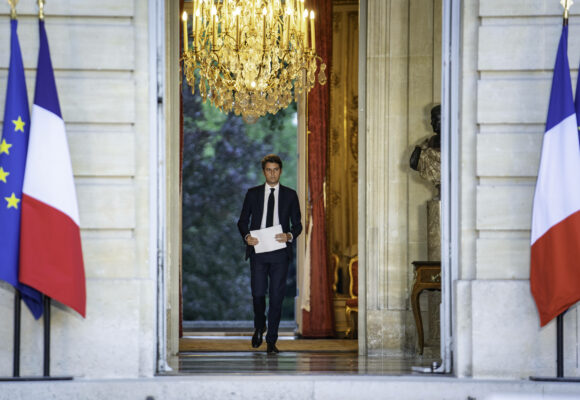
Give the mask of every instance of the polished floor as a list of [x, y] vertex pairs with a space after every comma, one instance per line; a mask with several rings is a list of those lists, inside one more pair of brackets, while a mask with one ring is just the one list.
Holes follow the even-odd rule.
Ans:
[[265, 351], [265, 343], [259, 349], [253, 349], [250, 344], [250, 335], [230, 336], [185, 335], [180, 342], [181, 353], [170, 362], [173, 373], [178, 375], [199, 374], [280, 374], [300, 375], [304, 374], [389, 375], [393, 376], [410, 375], [431, 375], [434, 364], [440, 361], [436, 349], [427, 347], [424, 356], [403, 357], [382, 355], [358, 356], [358, 345], [356, 340], [324, 339], [310, 340], [297, 338], [292, 335], [281, 335], [277, 344], [281, 352], [275, 355], [268, 355]]
[[383, 356], [359, 356], [355, 353], [326, 352], [322, 353], [310, 352], [282, 352], [276, 355], [269, 355], [264, 352], [210, 352], [206, 353], [183, 353], [179, 355], [175, 369], [175, 373], [180, 375], [193, 374], [286, 374], [294, 375], [307, 374], [334, 374], [389, 375], [395, 376], [408, 375], [430, 375], [432, 364], [437, 360], [425, 358], [407, 358]]

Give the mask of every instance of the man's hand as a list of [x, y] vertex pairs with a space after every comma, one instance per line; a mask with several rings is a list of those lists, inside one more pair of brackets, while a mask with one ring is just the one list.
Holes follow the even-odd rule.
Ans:
[[286, 233], [280, 233], [275, 235], [275, 237], [277, 241], [281, 243], [285, 243], [289, 241], [291, 238], [290, 234]]
[[246, 243], [251, 246], [254, 246], [258, 244], [259, 242], [259, 240], [257, 238], [253, 237], [250, 235], [249, 234], [246, 238]]

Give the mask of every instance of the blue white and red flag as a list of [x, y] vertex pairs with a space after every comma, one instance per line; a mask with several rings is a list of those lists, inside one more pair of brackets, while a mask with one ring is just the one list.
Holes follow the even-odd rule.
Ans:
[[50, 297], [70, 307], [85, 317], [86, 298], [85, 277], [80, 235], [78, 206], [64, 122], [61, 113], [44, 21], [39, 20], [40, 44], [34, 103], [32, 109], [30, 138], [23, 190], [20, 259], [20, 281], [35, 288]]
[[545, 132], [543, 139], [541, 158], [534, 198], [532, 216], [530, 286], [539, 314], [541, 327], [545, 325], [580, 299], [580, 149], [577, 118], [574, 105], [567, 50], [568, 27], [564, 25], [561, 35], [554, 70]]

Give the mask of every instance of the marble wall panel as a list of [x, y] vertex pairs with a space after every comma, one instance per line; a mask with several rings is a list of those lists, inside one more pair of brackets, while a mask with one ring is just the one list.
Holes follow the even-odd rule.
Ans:
[[[98, 74], [77, 72], [73, 73], [62, 73], [56, 72], [55, 77], [59, 98], [62, 116], [66, 123], [93, 123], [97, 124], [106, 123], [135, 123], [135, 83], [130, 74], [114, 74], [112, 79], [109, 74]], [[26, 74], [28, 95], [29, 101], [32, 102], [34, 95], [35, 81], [34, 70]], [[0, 71], [0, 93], [6, 93], [7, 71]], [[0, 109], [4, 110], [4, 94], [0, 98]]]
[[533, 77], [521, 74], [515, 74], [512, 79], [499, 78], [495, 79], [482, 79], [478, 81], [477, 96], [478, 111], [477, 122], [481, 124], [541, 124], [545, 123], [551, 83], [551, 77]]
[[[56, 70], [64, 69], [71, 70], [132, 70], [135, 63], [134, 29], [129, 20], [116, 19], [103, 21], [98, 19], [50, 19], [48, 16], [45, 25], [49, 41], [53, 67]], [[36, 69], [38, 54], [38, 25], [37, 18], [20, 18], [18, 25], [18, 33], [23, 59], [23, 63], [26, 69]], [[10, 53], [10, 40], [0, 40], [0, 53]], [[0, 59], [0, 68], [8, 68], [8, 58], [4, 57]], [[6, 32], [8, 38], [9, 32]]]
[[473, 368], [472, 349], [472, 298], [471, 281], [467, 280], [458, 280], [454, 282], [455, 297], [455, 301], [452, 307], [455, 316], [454, 335], [456, 342], [454, 356], [455, 374], [459, 377], [471, 377]]
[[[58, 16], [74, 16], [129, 17], [133, 16], [135, 9], [134, 2], [130, 1], [106, 0], [101, 0], [97, 2], [88, 2], [73, 0], [52, 0], [45, 5], [45, 14], [47, 19]], [[27, 15], [38, 16], [38, 11], [37, 2], [25, 1], [18, 3], [17, 10], [19, 15]], [[0, 5], [0, 15], [10, 15], [10, 8], [7, 2], [2, 2]]]
[[72, 126], [67, 132], [73, 170], [76, 177], [103, 176], [107, 176], [126, 177], [135, 175], [135, 134], [124, 127], [120, 127], [114, 131], [104, 128], [100, 131], [95, 128], [88, 130], [82, 129]]
[[[472, 302], [473, 312], [472, 316], [473, 338], [473, 376], [477, 378], [494, 378], [498, 379], [519, 378], [526, 379], [530, 376], [554, 376], [556, 351], [555, 321], [550, 322], [546, 327], [540, 329], [538, 317], [527, 280], [513, 281], [491, 281], [480, 280], [472, 282]], [[576, 364], [576, 343], [577, 321], [576, 312], [566, 315], [564, 325], [564, 340], [565, 368], [567, 376], [577, 376], [578, 372]]]
[[[529, 24], [520, 24], [508, 25], [502, 24], [481, 26], [479, 30], [478, 61], [478, 70], [513, 70], [526, 71], [549, 70], [553, 68], [555, 60], [555, 50], [558, 46], [561, 30], [560, 24], [547, 23], [541, 20], [528, 19]], [[570, 39], [568, 50], [570, 64], [573, 69], [577, 68], [580, 57], [580, 41]], [[569, 38], [577, 37], [580, 32], [580, 26], [570, 24], [569, 29]]]
[[529, 184], [516, 185], [500, 185], [478, 186], [477, 191], [477, 217], [476, 222], [478, 230], [529, 230], [531, 225], [531, 216], [534, 186]]
[[114, 183], [101, 183], [97, 184], [87, 183], [76, 184], [79, 208], [80, 220], [81, 229], [131, 229], [135, 228], [135, 190], [130, 180], [124, 180], [116, 184]]
[[85, 266], [85, 274], [88, 279], [93, 278], [110, 279], [131, 278], [135, 275], [136, 247], [135, 239], [127, 238], [123, 238], [106, 236], [106, 231], [98, 237], [92, 233], [81, 232], [84, 264]]
[[477, 135], [477, 175], [488, 177], [535, 177], [538, 171], [543, 135], [543, 133], [515, 134], [505, 133], [501, 134], [483, 134]]
[[[562, 16], [562, 8], [559, 3], [547, 0], [527, 0], [524, 2], [512, 2], [500, 0], [486, 0], [479, 2], [479, 15], [482, 17], [519, 17], [540, 16]], [[572, 15], [580, 13], [579, 10], [572, 7], [570, 11]]]
[[502, 279], [506, 280], [523, 279], [529, 279], [530, 257], [530, 238], [477, 238], [477, 260], [476, 258], [477, 279]]

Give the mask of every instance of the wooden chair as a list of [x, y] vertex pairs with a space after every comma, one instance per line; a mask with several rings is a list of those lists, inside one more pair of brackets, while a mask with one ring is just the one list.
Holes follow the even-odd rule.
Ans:
[[349, 327], [346, 333], [347, 337], [350, 337], [352, 331], [352, 336], [356, 338], [355, 321], [351, 318], [351, 314], [354, 312], [358, 314], [358, 256], [355, 256], [350, 260], [348, 269], [349, 273], [350, 283], [349, 288], [349, 292], [350, 298], [346, 300], [346, 316]]

